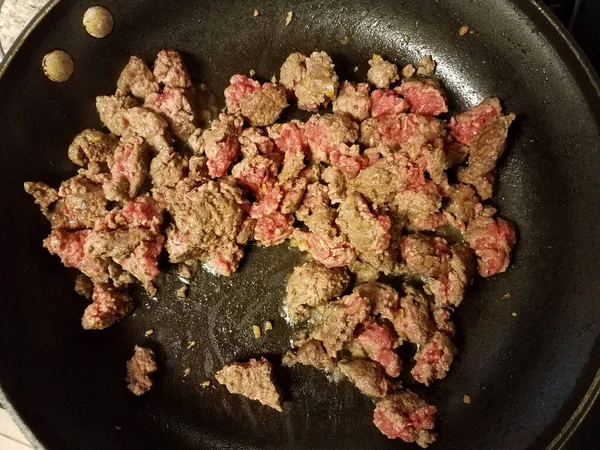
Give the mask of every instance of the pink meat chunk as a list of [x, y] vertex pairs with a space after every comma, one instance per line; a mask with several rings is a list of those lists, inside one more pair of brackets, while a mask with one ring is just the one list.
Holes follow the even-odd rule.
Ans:
[[308, 233], [295, 230], [293, 236], [297, 239], [306, 243], [313, 258], [329, 268], [340, 267], [347, 266], [356, 260], [356, 253], [348, 241], [347, 237], [343, 236], [339, 236], [334, 232], [310, 232]]
[[435, 426], [435, 415], [437, 411], [436, 407], [428, 404], [411, 391], [405, 390], [398, 393], [387, 396], [377, 403], [374, 414], [374, 422], [378, 429], [390, 439], [394, 439], [399, 438], [406, 442], [412, 443], [416, 443], [423, 448], [427, 448], [429, 444], [433, 443], [436, 438], [436, 434], [432, 432]]
[[366, 83], [353, 83], [348, 81], [344, 81], [333, 104], [333, 112], [335, 113], [346, 114], [356, 121], [359, 122], [369, 117], [369, 114], [371, 106], [371, 100], [369, 96], [369, 85]]
[[421, 292], [413, 287], [405, 286], [406, 295], [401, 300], [401, 309], [393, 320], [394, 327], [400, 338], [419, 345], [424, 345], [435, 330], [435, 326], [430, 314], [429, 302]]
[[314, 114], [305, 125], [305, 134], [309, 143], [311, 160], [315, 162], [329, 162], [329, 153], [342, 145], [350, 145], [354, 143], [358, 137], [358, 126], [351, 119], [346, 116], [337, 114], [328, 114], [322, 115]]
[[413, 79], [409, 80], [405, 80], [397, 90], [406, 100], [412, 113], [430, 116], [436, 116], [449, 111], [446, 104], [445, 94], [441, 89], [439, 85], [435, 80], [430, 79], [418, 80]]
[[188, 141], [197, 128], [195, 115], [196, 109], [193, 97], [192, 98], [193, 91], [187, 91], [183, 89], [171, 88], [167, 86], [162, 93], [154, 93], [146, 97], [144, 106], [162, 115], [169, 124], [171, 130], [175, 136], [184, 142]]
[[347, 178], [351, 179], [356, 177], [362, 169], [369, 166], [370, 162], [367, 156], [360, 154], [360, 149], [358, 145], [349, 146], [341, 144], [331, 150], [329, 155], [332, 166], [340, 170]]
[[371, 322], [365, 325], [364, 330], [359, 333], [356, 339], [359, 344], [363, 349], [369, 358], [381, 364], [384, 368], [387, 375], [394, 377], [398, 377], [402, 370], [402, 362], [394, 350], [394, 343], [396, 339], [394, 332], [387, 326], [375, 322]]
[[237, 180], [238, 184], [248, 189], [255, 194], [259, 194], [261, 190], [274, 180], [277, 175], [277, 164], [272, 160], [266, 157], [259, 155], [244, 158], [232, 168], [232, 175]]
[[407, 101], [398, 95], [394, 90], [388, 89], [376, 89], [371, 94], [371, 117], [378, 119], [397, 116], [407, 111], [409, 107]]
[[272, 215], [276, 213], [283, 198], [284, 194], [280, 186], [272, 183], [264, 186], [258, 191], [258, 198], [256, 202], [251, 205], [250, 212], [250, 216], [255, 219]]
[[510, 263], [510, 257], [512, 249], [516, 242], [516, 234], [514, 229], [511, 224], [500, 218], [491, 217], [481, 214], [471, 221], [468, 226], [465, 235], [465, 239], [468, 244], [474, 251], [478, 260], [478, 270], [480, 275], [484, 277], [488, 277], [505, 271]]
[[502, 115], [502, 108], [500, 102], [497, 98], [488, 98], [472, 109], [462, 113], [452, 118], [449, 123], [450, 134], [454, 140], [464, 145], [469, 145], [471, 141], [476, 135], [481, 127], [490, 120]]
[[187, 69], [184, 64], [181, 56], [177, 51], [171, 50], [161, 50], [158, 54], [154, 64], [153, 72], [158, 82], [162, 83], [171, 88], [176, 88], [185, 89], [192, 86], [192, 81]]
[[415, 355], [415, 365], [411, 371], [412, 376], [415, 380], [428, 386], [435, 380], [443, 379], [447, 374], [457, 352], [456, 348], [448, 336], [437, 331], [426, 344], [419, 349]]
[[254, 239], [260, 244], [264, 246], [271, 246], [279, 244], [283, 242], [293, 234], [293, 217], [276, 212], [276, 213], [257, 219], [254, 231]]
[[224, 176], [233, 162], [237, 157], [240, 145], [238, 139], [242, 124], [241, 121], [233, 116], [229, 116], [222, 114], [218, 120], [212, 122], [210, 129], [204, 131], [202, 136], [204, 141], [203, 151], [208, 159], [207, 164], [209, 175], [212, 179]]
[[273, 124], [278, 118], [283, 109], [288, 106], [285, 92], [271, 83], [265, 83], [261, 85], [260, 83], [243, 75], [238, 74], [231, 76], [230, 84], [224, 91], [228, 112], [232, 114], [237, 113], [241, 113], [254, 126], [267, 126]]
[[472, 281], [475, 273], [475, 267], [473, 255], [471, 249], [460, 243], [451, 246], [452, 256], [450, 260], [449, 269], [447, 273], [436, 278], [432, 278], [427, 281], [425, 285], [425, 290], [434, 296], [436, 306], [443, 308], [453, 306], [459, 306], [465, 296], [466, 292]]
[[453, 338], [455, 334], [456, 330], [455, 326], [451, 319], [451, 314], [449, 310], [442, 308], [438, 308], [433, 311], [433, 316], [437, 330], [445, 334], [451, 338]]
[[124, 317], [133, 309], [134, 305], [131, 297], [126, 293], [112, 288], [105, 284], [96, 284], [93, 289], [92, 302], [85, 310], [81, 321], [83, 329], [90, 330], [99, 330], [107, 328], [120, 320]]

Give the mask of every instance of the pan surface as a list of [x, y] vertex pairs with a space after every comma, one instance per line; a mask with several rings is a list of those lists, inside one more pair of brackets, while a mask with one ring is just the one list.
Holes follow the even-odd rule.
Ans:
[[[270, 79], [290, 52], [329, 51], [342, 78], [364, 78], [371, 53], [378, 52], [402, 65], [430, 53], [438, 63], [437, 75], [449, 92], [452, 112], [475, 105], [486, 96], [498, 96], [518, 118], [500, 168], [499, 187], [495, 201], [502, 215], [517, 224], [519, 239], [510, 271], [490, 280], [477, 282], [456, 314], [459, 355], [446, 379], [425, 390], [407, 383], [439, 409], [437, 450], [561, 448], [596, 391], [591, 388], [599, 366], [600, 296], [597, 262], [600, 247], [596, 232], [600, 220], [599, 93], [595, 77], [563, 31], [536, 2], [521, 0], [383, 0], [366, 3], [360, 0], [254, 1], [182, 0], [101, 0], [115, 16], [115, 29], [107, 39], [96, 40], [85, 34], [80, 22], [86, 8], [99, 2], [63, 0], [54, 5], [4, 66], [0, 84], [0, 193], [3, 290], [0, 302], [0, 399], [31, 432], [29, 436], [38, 448], [59, 449], [372, 449], [416, 448], [384, 438], [372, 424], [373, 403], [346, 382], [330, 383], [322, 373], [306, 368], [281, 369], [278, 356], [287, 348], [290, 334], [280, 314], [286, 275], [303, 257], [284, 245], [268, 249], [251, 248], [240, 272], [227, 279], [200, 273], [192, 284], [189, 299], [180, 301], [173, 292], [180, 284], [174, 271], [161, 276], [157, 301], [140, 293], [135, 313], [104, 332], [84, 332], [78, 323], [86, 302], [73, 292], [73, 277], [40, 246], [49, 227], [21, 185], [27, 179], [56, 184], [76, 172], [65, 152], [73, 136], [84, 128], [100, 126], [94, 107], [94, 96], [113, 92], [118, 73], [132, 53], [149, 60], [164, 47], [181, 50], [194, 78], [203, 81], [219, 98], [231, 74], [255, 70], [260, 77]], [[215, 386], [201, 387], [225, 363], [262, 354], [272, 355], [285, 400], [283, 413], [276, 413]], [[137, 399], [124, 388], [125, 364], [135, 343], [156, 348], [160, 367], [153, 390]], [[58, 47], [72, 54], [76, 71], [69, 82], [56, 85], [45, 78], [39, 66], [44, 54]], [[274, 332], [255, 340], [250, 326], [273, 320]], [[465, 23], [474, 33], [461, 37], [457, 31]], [[294, 11], [292, 23], [285, 25], [286, 12]], [[470, 405], [462, 403], [465, 393], [471, 397]]]

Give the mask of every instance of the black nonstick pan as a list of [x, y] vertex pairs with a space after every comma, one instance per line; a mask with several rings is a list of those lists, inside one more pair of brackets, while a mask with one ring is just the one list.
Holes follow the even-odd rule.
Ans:
[[[486, 96], [498, 96], [518, 118], [502, 161], [495, 205], [518, 227], [519, 243], [509, 272], [475, 284], [456, 316], [460, 353], [448, 377], [427, 390], [411, 386], [428, 401], [439, 406], [437, 450], [466, 449], [507, 450], [569, 448], [568, 440], [592, 403], [599, 389], [600, 279], [598, 267], [600, 208], [600, 95], [596, 76], [565, 31], [538, 2], [530, 0], [315, 0], [299, 2], [284, 0], [221, 1], [215, 0], [52, 1], [10, 53], [0, 69], [0, 246], [3, 250], [0, 307], [0, 402], [10, 410], [36, 447], [54, 449], [396, 449], [412, 447], [383, 437], [372, 424], [373, 403], [347, 382], [330, 383], [323, 373], [307, 368], [281, 369], [277, 358], [288, 346], [290, 333], [280, 314], [286, 276], [302, 256], [284, 245], [268, 249], [251, 248], [240, 272], [227, 279], [201, 272], [193, 282], [188, 300], [177, 299], [175, 291], [180, 284], [173, 270], [161, 276], [157, 301], [140, 292], [136, 312], [103, 332], [83, 332], [79, 319], [87, 303], [73, 292], [73, 277], [40, 245], [49, 227], [21, 185], [28, 179], [57, 184], [75, 172], [65, 153], [73, 136], [86, 127], [99, 127], [93, 97], [113, 92], [117, 75], [132, 53], [150, 60], [164, 47], [181, 50], [194, 78], [203, 81], [219, 98], [231, 74], [254, 71], [268, 80], [290, 52], [324, 50], [331, 54], [342, 78], [364, 79], [370, 54], [378, 52], [400, 64], [417, 61], [422, 54], [431, 54], [438, 63], [437, 75], [449, 92], [452, 112], [473, 106]], [[272, 355], [285, 401], [283, 414], [225, 392], [221, 386], [202, 387], [223, 364], [262, 354]], [[125, 364], [135, 343], [157, 349], [159, 368], [154, 389], [138, 399], [125, 389]], [[75, 75], [63, 85], [50, 82], [40, 69], [43, 55], [56, 47], [69, 52], [75, 61]], [[95, 40], [86, 34], [80, 22], [87, 7], [100, 3], [114, 13], [115, 29], [107, 39]], [[271, 319], [275, 329], [262, 339], [253, 338], [251, 325]], [[461, 37], [457, 31], [465, 24], [473, 32]], [[287, 12], [294, 11], [292, 23], [285, 25]]]

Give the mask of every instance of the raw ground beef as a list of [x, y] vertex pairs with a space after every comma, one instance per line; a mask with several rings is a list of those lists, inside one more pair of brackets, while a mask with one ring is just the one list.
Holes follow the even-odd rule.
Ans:
[[[52, 225], [44, 246], [68, 267], [79, 269], [75, 292], [91, 300], [80, 321], [84, 329], [104, 329], [120, 320], [135, 307], [127, 286], [137, 281], [154, 297], [163, 258], [188, 268], [201, 265], [215, 275], [229, 276], [238, 269], [246, 244], [251, 240], [264, 247], [288, 243], [307, 254], [307, 260], [292, 271], [286, 288], [285, 311], [295, 330], [293, 348], [282, 357], [283, 366], [307, 365], [323, 370], [335, 377], [343, 375], [366, 395], [381, 399], [375, 408], [374, 422], [384, 435], [425, 446], [436, 440], [433, 431], [436, 408], [400, 386], [398, 379], [404, 365], [397, 348], [408, 343], [417, 347], [411, 376], [425, 386], [445, 377], [457, 351], [451, 340], [457, 331], [450, 315], [463, 300], [477, 272], [486, 278], [506, 270], [516, 241], [515, 229], [485, 202], [493, 195], [499, 161], [515, 114], [505, 114], [498, 98], [488, 98], [470, 110], [445, 119], [448, 110], [446, 93], [434, 77], [435, 62], [429, 55], [403, 69], [375, 54], [369, 62], [368, 83], [339, 79], [333, 61], [326, 52], [292, 53], [280, 68], [280, 81], [260, 82], [241, 74], [233, 75], [224, 93], [227, 111], [207, 122], [206, 102], [198, 94], [179, 52], [163, 49], [150, 69], [143, 60], [132, 56], [118, 78], [115, 94], [96, 97], [96, 108], [105, 130], [84, 129], [71, 142], [67, 154], [79, 172], [56, 188], [39, 181], [23, 185]], [[274, 382], [272, 364], [262, 358], [225, 366], [215, 377], [230, 390], [281, 411], [281, 395]], [[128, 388], [138, 396], [150, 389], [156, 365], [153, 351], [138, 346], [128, 365]], [[299, 108], [316, 113], [284, 123], [279, 117], [292, 99]], [[392, 285], [379, 282], [382, 273]]]
[[150, 376], [157, 371], [157, 366], [155, 360], [155, 353], [150, 349], [135, 345], [134, 354], [131, 359], [127, 362], [127, 375], [126, 380], [128, 389], [135, 395], [139, 396], [150, 390], [153, 385], [153, 383]]
[[416, 442], [420, 447], [425, 448], [436, 440], [436, 434], [431, 431], [434, 427], [434, 420], [437, 409], [436, 407], [428, 404], [420, 398], [414, 393], [408, 390], [405, 390], [398, 393], [387, 396], [377, 403], [374, 414], [374, 422], [378, 429], [390, 439], [400, 438], [406, 442]]
[[240, 394], [252, 400], [257, 400], [262, 404], [270, 407], [278, 411], [283, 411], [281, 401], [281, 397], [279, 389], [275, 384], [272, 371], [272, 367], [269, 361], [264, 358], [258, 359], [251, 359], [245, 363], [234, 363], [225, 367], [216, 373], [215, 377], [219, 383], [225, 385], [228, 391], [235, 394]]

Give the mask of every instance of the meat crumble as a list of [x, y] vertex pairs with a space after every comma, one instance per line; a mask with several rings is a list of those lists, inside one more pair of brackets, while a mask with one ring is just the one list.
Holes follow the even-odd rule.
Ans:
[[[378, 399], [373, 421], [383, 434], [425, 447], [437, 438], [433, 431], [436, 409], [395, 381], [404, 368], [398, 347], [417, 345], [410, 377], [426, 386], [446, 376], [458, 351], [452, 341], [456, 331], [451, 315], [464, 299], [475, 276], [491, 277], [507, 270], [516, 240], [515, 228], [486, 203], [494, 194], [498, 161], [502, 156], [514, 114], [505, 114], [498, 98], [487, 98], [471, 109], [446, 119], [449, 110], [445, 91], [434, 75], [436, 63], [429, 55], [403, 69], [375, 54], [369, 62], [368, 83], [338, 79], [333, 59], [324, 51], [291, 54], [281, 66], [279, 80], [263, 83], [243, 74], [234, 74], [224, 93], [226, 109], [203, 128], [194, 85], [180, 53], [163, 49], [151, 66], [133, 55], [117, 80], [115, 93], [96, 97], [96, 108], [105, 130], [85, 129], [73, 139], [67, 154], [78, 173], [58, 186], [29, 181], [23, 186], [50, 222], [51, 230], [43, 245], [66, 266], [79, 270], [75, 291], [91, 301], [80, 319], [84, 330], [102, 330], [124, 319], [136, 307], [127, 287], [138, 281], [150, 295], [156, 295], [155, 278], [161, 275], [162, 260], [194, 266], [200, 264], [215, 275], [229, 276], [238, 269], [249, 241], [268, 247], [285, 243], [306, 252], [307, 261], [293, 270], [287, 285], [284, 309], [290, 324], [304, 336], [282, 358], [283, 367], [310, 366], [343, 377], [368, 396]], [[270, 361], [262, 358], [226, 365], [215, 376], [231, 393], [240, 394], [282, 412], [283, 406]], [[136, 346], [134, 355], [127, 365], [127, 387], [138, 396], [152, 387], [150, 376], [157, 368], [152, 350]], [[280, 121], [290, 103], [313, 114], [306, 120]], [[393, 286], [377, 281], [382, 274], [400, 281]]]

